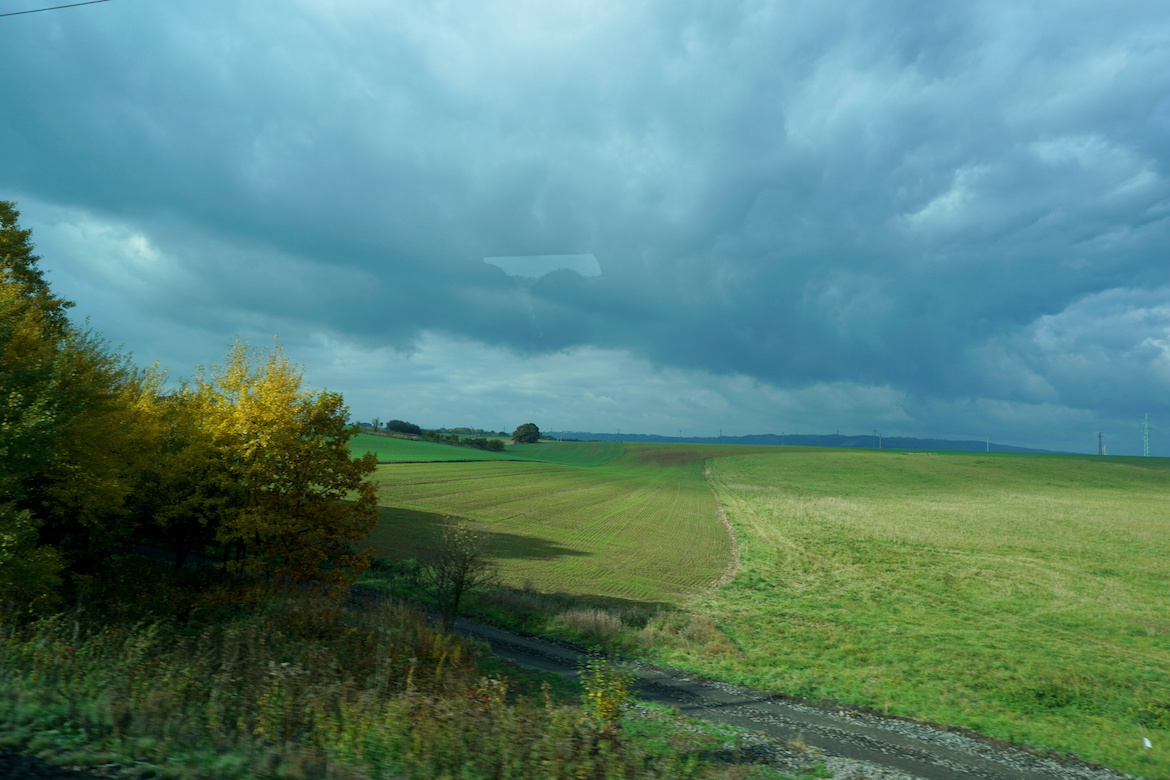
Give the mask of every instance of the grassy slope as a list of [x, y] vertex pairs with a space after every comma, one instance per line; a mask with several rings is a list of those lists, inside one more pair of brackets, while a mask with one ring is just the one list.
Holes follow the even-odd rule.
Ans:
[[519, 451], [563, 461], [559, 463], [398, 464], [381, 467], [377, 473], [384, 519], [370, 539], [381, 555], [409, 558], [433, 538], [445, 515], [468, 517], [496, 535], [494, 554], [507, 580], [516, 585], [528, 581], [540, 589], [651, 603], [673, 603], [717, 579], [729, 561], [729, 541], [717, 513], [716, 503], [703, 478], [703, 460], [713, 448], [695, 446], [627, 445], [627, 454], [604, 465], [589, 467], [563, 465], [567, 463], [594, 463], [616, 451], [607, 442], [588, 447], [543, 443]]
[[[1170, 732], [1150, 726], [1170, 719], [1170, 510], [1167, 462], [860, 452], [790, 450], [769, 456], [714, 460], [712, 480], [739, 534], [742, 568], [732, 583], [699, 599], [695, 608], [717, 620], [736, 647], [721, 657], [701, 656], [676, 647], [665, 658], [714, 675], [782, 691], [873, 706], [1067, 751], [1138, 773], [1168, 777]], [[1161, 747], [1152, 764], [1141, 762], [1141, 723]]]
[[352, 439], [350, 445], [355, 454], [374, 453], [380, 462], [415, 462], [505, 460], [514, 457], [505, 452], [497, 453], [471, 448], [431, 442], [417, 441], [367, 433], [360, 433]]

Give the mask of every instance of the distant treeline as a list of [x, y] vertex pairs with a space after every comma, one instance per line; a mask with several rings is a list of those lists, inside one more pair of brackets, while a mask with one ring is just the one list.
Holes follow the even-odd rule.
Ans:
[[869, 435], [762, 434], [739, 436], [705, 437], [672, 437], [644, 434], [619, 434], [567, 431], [553, 436], [583, 440], [639, 442], [677, 442], [707, 444], [735, 444], [886, 449], [1044, 453], [1053, 451], [999, 444], [985, 440], [955, 440]]
[[426, 430], [415, 424], [399, 420], [391, 420], [383, 425], [379, 419], [375, 419], [369, 426], [375, 431], [406, 438], [412, 438], [491, 451], [504, 451], [505, 443], [500, 438], [508, 435], [504, 433], [463, 427]]

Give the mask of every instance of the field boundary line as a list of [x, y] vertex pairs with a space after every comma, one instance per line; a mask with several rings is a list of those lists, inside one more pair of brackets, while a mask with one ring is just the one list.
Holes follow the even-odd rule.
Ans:
[[734, 528], [730, 522], [717, 492], [711, 480], [711, 459], [707, 459], [704, 463], [704, 480], [710, 490], [715, 503], [718, 515], [729, 537], [729, 550], [730, 560], [722, 574], [707, 590], [713, 590], [728, 584], [737, 573], [740, 559], [737, 535]]

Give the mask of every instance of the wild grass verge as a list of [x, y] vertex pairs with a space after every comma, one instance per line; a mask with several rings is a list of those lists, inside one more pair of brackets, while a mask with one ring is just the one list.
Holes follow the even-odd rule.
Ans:
[[434, 632], [417, 612], [394, 602], [355, 613], [324, 594], [299, 591], [266, 593], [249, 608], [195, 610], [186, 621], [167, 619], [105, 622], [105, 618], [75, 611], [23, 626], [4, 625], [0, 639], [0, 746], [46, 757], [66, 765], [106, 767], [127, 776], [191, 780], [206, 778], [327, 778], [338, 780], [392, 778], [627, 778], [780, 777], [768, 767], [711, 760], [718, 738], [646, 723], [632, 712], [622, 716], [623, 728], [603, 727], [582, 708], [557, 699], [547, 685], [536, 695], [519, 694], [510, 677], [483, 673], [472, 646], [450, 635]]
[[[541, 592], [530, 584], [520, 588], [500, 587], [472, 593], [461, 610], [465, 616], [520, 633], [553, 637], [610, 653], [643, 655], [660, 646], [685, 646], [709, 656], [724, 656], [739, 653], [728, 637], [710, 617], [678, 608], [657, 608], [606, 598]], [[362, 584], [420, 604], [428, 604], [426, 596], [411, 584], [416, 562], [378, 558], [363, 577]]]

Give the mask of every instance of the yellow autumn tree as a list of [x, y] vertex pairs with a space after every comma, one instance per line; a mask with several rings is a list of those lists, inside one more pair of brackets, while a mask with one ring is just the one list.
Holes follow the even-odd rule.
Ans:
[[349, 582], [368, 565], [368, 556], [353, 549], [372, 529], [377, 519], [375, 488], [368, 478], [377, 466], [375, 456], [352, 457], [348, 442], [355, 433], [341, 394], [325, 391], [313, 392], [303, 387], [303, 369], [291, 363], [279, 345], [266, 353], [251, 350], [245, 343], [235, 343], [223, 364], [200, 370], [183, 392], [175, 414], [192, 414], [199, 430], [189, 435], [189, 469], [202, 460], [199, 477], [207, 483], [202, 495], [192, 499], [191, 510], [215, 531], [215, 538], [231, 553], [231, 567], [246, 571], [265, 570], [296, 581]]

